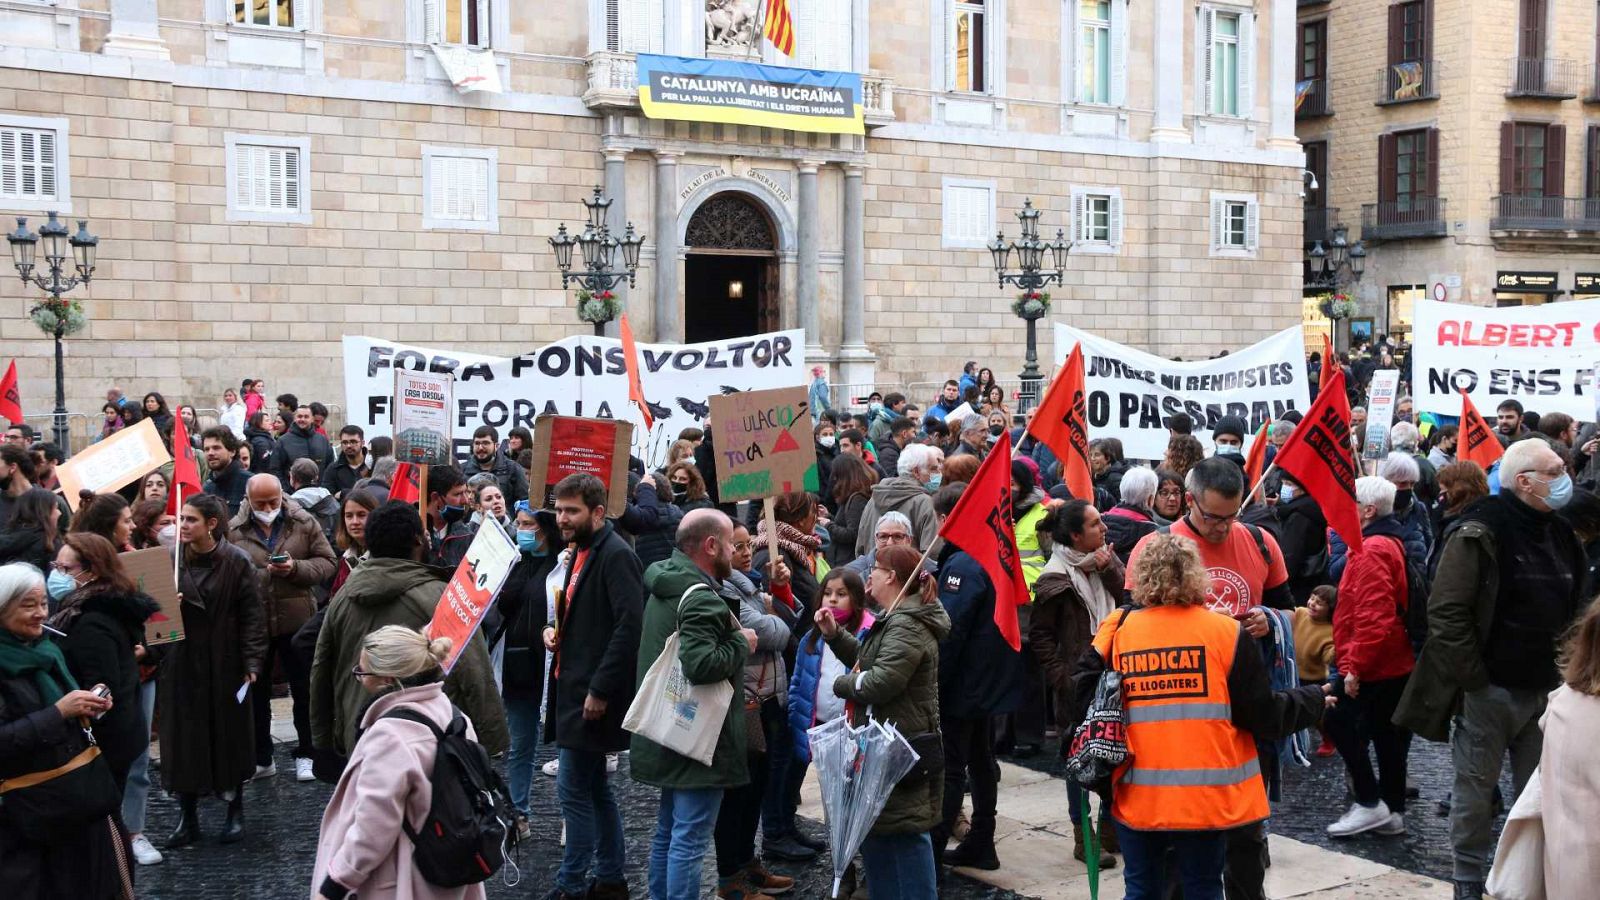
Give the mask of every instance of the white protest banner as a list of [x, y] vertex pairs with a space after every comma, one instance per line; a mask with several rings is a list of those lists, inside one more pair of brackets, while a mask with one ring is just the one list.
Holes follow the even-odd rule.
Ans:
[[532, 428], [536, 417], [546, 414], [595, 418], [623, 418], [635, 423], [634, 451], [649, 464], [660, 463], [683, 427], [702, 427], [709, 413], [707, 398], [718, 393], [807, 385], [804, 332], [798, 329], [696, 344], [639, 344], [641, 385], [654, 415], [654, 427], [646, 434], [640, 412], [628, 401], [628, 382], [619, 339], [576, 335], [510, 358], [402, 344], [378, 338], [346, 335], [343, 340], [347, 422], [361, 426], [368, 437], [392, 434], [393, 369], [455, 374], [451, 415], [454, 458], [463, 460], [470, 451], [471, 433], [481, 425], [495, 426], [503, 439], [512, 427]]
[[441, 374], [396, 369], [395, 374], [393, 427], [394, 433], [394, 455], [399, 462], [423, 465], [448, 465], [451, 461], [451, 445], [452, 431], [450, 422], [453, 375], [447, 372]]
[[1493, 308], [1417, 300], [1414, 314], [1413, 391], [1418, 410], [1458, 417], [1462, 407], [1458, 390], [1466, 390], [1478, 410], [1491, 419], [1500, 402], [1512, 398], [1541, 413], [1559, 411], [1585, 422], [1593, 417], [1597, 407], [1591, 394], [1600, 347], [1600, 300], [1571, 301], [1534, 306]]
[[1389, 429], [1393, 418], [1399, 382], [1399, 371], [1395, 369], [1382, 369], [1374, 372], [1369, 387], [1368, 414], [1363, 454], [1364, 459], [1379, 459], [1385, 455]]
[[1081, 342], [1084, 348], [1089, 438], [1119, 438], [1127, 458], [1162, 460], [1169, 442], [1168, 419], [1178, 413], [1188, 413], [1194, 420], [1194, 435], [1209, 446], [1212, 428], [1223, 416], [1239, 416], [1247, 422], [1247, 435], [1255, 435], [1264, 422], [1279, 418], [1291, 408], [1304, 412], [1309, 406], [1309, 386], [1304, 359], [1304, 340], [1300, 326], [1291, 327], [1260, 342], [1217, 359], [1177, 362], [1108, 340], [1061, 323], [1055, 323], [1055, 350], [1058, 363], [1064, 362], [1073, 346]]

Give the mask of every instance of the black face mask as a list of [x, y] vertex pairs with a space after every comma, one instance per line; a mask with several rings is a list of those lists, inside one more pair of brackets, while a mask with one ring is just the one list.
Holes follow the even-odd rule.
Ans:
[[441, 510], [441, 519], [447, 524], [454, 524], [463, 520], [466, 516], [466, 510], [464, 506], [460, 506], [444, 505]]
[[1397, 490], [1395, 495], [1394, 508], [1395, 513], [1402, 514], [1409, 510], [1415, 498], [1413, 489], [1406, 489], [1404, 490]]
[[687, 500], [687, 488], [683, 486], [675, 486], [672, 491], [673, 501], [680, 504]]
[[990, 434], [997, 437], [1003, 433], [1004, 429], [1002, 425], [991, 425], [988, 430]]

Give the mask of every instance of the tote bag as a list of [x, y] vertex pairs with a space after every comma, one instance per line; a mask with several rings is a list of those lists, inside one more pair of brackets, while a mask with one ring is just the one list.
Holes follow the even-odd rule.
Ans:
[[[732, 701], [733, 687], [727, 679], [704, 685], [691, 684], [684, 675], [679, 655], [679, 633], [675, 630], [666, 640], [661, 652], [646, 674], [622, 724], [624, 729], [707, 766], [711, 765], [722, 727]], [[698, 589], [711, 590], [706, 584], [694, 584], [681, 596], [678, 613], [681, 618], [684, 604], [691, 593]]]
[[1498, 844], [1492, 869], [1486, 886], [1490, 895], [1501, 900], [1546, 900], [1544, 876], [1545, 840], [1542, 813], [1542, 792], [1540, 772], [1537, 768], [1509, 813]]
[[1094, 696], [1083, 721], [1076, 730], [1069, 745], [1066, 768], [1067, 779], [1102, 794], [1109, 790], [1115, 770], [1128, 760], [1131, 754], [1126, 738], [1126, 720], [1123, 702], [1122, 675], [1113, 665], [1116, 634], [1132, 610], [1124, 609], [1113, 631], [1106, 655], [1106, 666], [1099, 677]]

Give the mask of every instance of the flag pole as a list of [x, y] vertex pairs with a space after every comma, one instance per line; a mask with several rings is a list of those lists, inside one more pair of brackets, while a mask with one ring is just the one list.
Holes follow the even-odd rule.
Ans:
[[756, 55], [765, 32], [766, 0], [759, 0], [753, 23], [751, 39], [747, 48], [746, 62], [750, 61]]
[[[181, 539], [174, 542], [173, 573], [175, 589], [179, 589], [179, 563], [181, 558], [182, 544]], [[183, 505], [182, 500], [182, 483], [177, 481], [174, 485], [176, 500], [175, 507], [178, 511], [178, 515], [181, 519]]]
[[893, 601], [886, 608], [884, 612], [885, 617], [896, 608], [910, 586], [913, 582], [920, 581], [920, 575], [923, 566], [929, 557], [931, 551], [941, 538], [936, 537], [935, 542], [931, 543], [927, 550], [923, 551], [916, 565], [912, 578], [903, 584], [901, 589]]
[[1241, 507], [1241, 511], [1251, 505], [1259, 492], [1261, 491], [1270, 474], [1276, 470], [1276, 461], [1268, 466], [1246, 497]]

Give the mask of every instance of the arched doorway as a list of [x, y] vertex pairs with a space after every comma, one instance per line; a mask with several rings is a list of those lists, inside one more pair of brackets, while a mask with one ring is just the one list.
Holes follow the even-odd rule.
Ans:
[[715, 341], [778, 329], [778, 272], [777, 243], [773, 224], [759, 204], [743, 193], [729, 190], [707, 198], [689, 219], [685, 235], [685, 339], [689, 342]]

